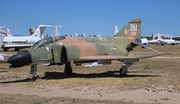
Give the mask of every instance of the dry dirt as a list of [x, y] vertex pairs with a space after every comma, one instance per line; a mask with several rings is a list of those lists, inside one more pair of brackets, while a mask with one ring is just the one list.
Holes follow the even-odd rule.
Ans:
[[[73, 66], [73, 75], [69, 76], [63, 73], [64, 66], [46, 66], [38, 65], [38, 74], [40, 75], [41, 79], [35, 81], [31, 80], [32, 75], [29, 75], [29, 66], [13, 69], [9, 69], [9, 63], [0, 63], [0, 94], [17, 95], [35, 95], [44, 98], [66, 98], [83, 99], [98, 100], [97, 103], [102, 100], [108, 102], [99, 102], [102, 104], [106, 103], [110, 103], [109, 100], [111, 100], [111, 103], [116, 103], [114, 101], [122, 103], [151, 103], [174, 104], [179, 104], [180, 100], [180, 60], [179, 55], [180, 49], [180, 45], [172, 46], [167, 45], [165, 46], [156, 46], [150, 45], [154, 48], [163, 52], [167, 52], [172, 53], [166, 55], [157, 57], [155, 58], [143, 59], [131, 66], [129, 69], [128, 75], [126, 77], [122, 77], [118, 75], [118, 71], [121, 66], [121, 63], [117, 61], [113, 61], [112, 65], [101, 66], [97, 67], [86, 68], [82, 66]], [[133, 52], [136, 54], [144, 55], [149, 54], [154, 54], [150, 51], [137, 46], [137, 48]], [[10, 51], [8, 54], [15, 53]], [[85, 103], [90, 103], [89, 101]]]

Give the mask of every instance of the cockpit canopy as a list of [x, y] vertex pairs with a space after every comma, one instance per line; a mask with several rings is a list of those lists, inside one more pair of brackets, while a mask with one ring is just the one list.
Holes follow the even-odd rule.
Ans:
[[34, 44], [31, 48], [32, 49], [40, 48], [41, 47], [54, 42], [58, 42], [57, 41], [65, 39], [65, 36], [53, 36], [51, 37], [46, 37], [40, 40]]

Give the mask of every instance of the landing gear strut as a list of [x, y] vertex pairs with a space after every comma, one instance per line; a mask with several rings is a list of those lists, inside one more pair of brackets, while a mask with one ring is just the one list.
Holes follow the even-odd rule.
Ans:
[[65, 65], [65, 67], [64, 72], [68, 74], [69, 75], [73, 74], [72, 73], [72, 69], [71, 64], [70, 62], [66, 62]]
[[38, 74], [37, 76], [37, 64], [33, 64], [32, 66], [31, 64], [30, 74], [33, 75], [32, 79], [35, 80], [40, 78]]
[[129, 68], [122, 66], [124, 67], [120, 68], [119, 73], [121, 75], [126, 75], [128, 71], [126, 70]]
[[19, 51], [19, 48], [15, 48], [15, 51]]
[[128, 71], [128, 67], [129, 67], [133, 64], [132, 61], [138, 61], [136, 60], [124, 60], [122, 63], [122, 68], [120, 68], [119, 73], [119, 75], [121, 75], [125, 76], [126, 75]]

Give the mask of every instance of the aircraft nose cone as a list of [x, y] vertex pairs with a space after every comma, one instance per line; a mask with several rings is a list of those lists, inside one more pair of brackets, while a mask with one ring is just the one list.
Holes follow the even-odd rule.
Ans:
[[10, 58], [6, 61], [12, 65], [9, 67], [19, 67], [27, 65], [31, 63], [32, 62], [31, 59], [31, 55], [29, 51], [25, 50], [24, 51], [20, 51], [16, 54], [10, 57]]

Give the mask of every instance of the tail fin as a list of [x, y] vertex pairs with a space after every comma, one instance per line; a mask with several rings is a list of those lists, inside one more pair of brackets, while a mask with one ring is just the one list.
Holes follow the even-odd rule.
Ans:
[[131, 41], [132, 42], [136, 40], [134, 39], [140, 39], [141, 37], [141, 20], [139, 19], [134, 19], [130, 22], [118, 32], [115, 36], [116, 37], [128, 37]]
[[159, 32], [158, 31], [158, 36], [157, 40], [161, 40], [161, 37]]
[[46, 28], [50, 28], [54, 27], [52, 28], [60, 27], [62, 26], [58, 26], [46, 25], [39, 25], [35, 31], [31, 36], [33, 37], [37, 37], [41, 39], [43, 33], [45, 29]]
[[47, 25], [40, 25], [36, 28], [35, 32], [30, 36], [32, 37], [36, 37], [41, 38], [42, 34], [44, 31]]
[[114, 35], [116, 35], [119, 31], [118, 26], [117, 25], [115, 26]]
[[6, 33], [6, 37], [9, 36], [13, 36], [10, 31], [9, 28], [7, 28]]
[[61, 36], [61, 33], [60, 35], [58, 28], [60, 27], [56, 26], [58, 27], [55, 27], [55, 31], [54, 35], [57, 36]]
[[6, 33], [6, 28], [2, 27], [0, 27], [0, 49], [1, 47]]

